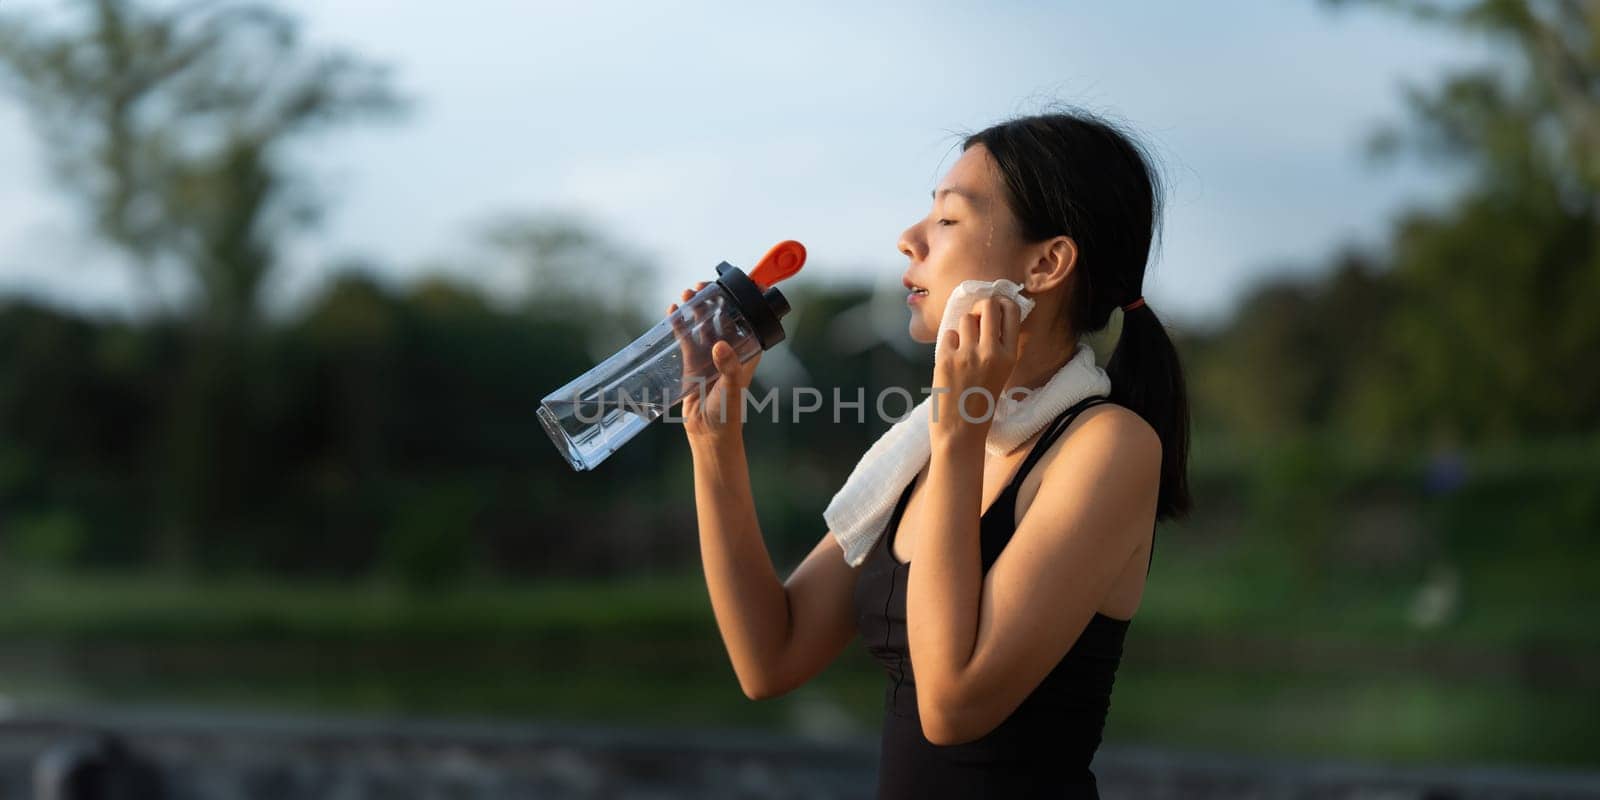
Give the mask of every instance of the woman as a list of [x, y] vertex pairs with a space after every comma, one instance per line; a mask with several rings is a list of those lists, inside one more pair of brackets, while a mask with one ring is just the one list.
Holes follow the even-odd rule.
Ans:
[[1111, 396], [1078, 401], [1013, 452], [992, 456], [983, 445], [992, 419], [975, 406], [929, 417], [931, 454], [863, 563], [850, 567], [830, 530], [786, 581], [779, 580], [760, 534], [741, 435], [742, 395], [760, 358], [741, 365], [726, 344], [713, 349], [719, 375], [707, 395], [686, 400], [683, 423], [692, 451], [703, 564], [715, 616], [741, 687], [753, 700], [786, 694], [822, 671], [857, 634], [888, 671], [878, 791], [879, 797], [1096, 797], [1091, 759], [1099, 743], [1124, 636], [1145, 588], [1156, 521], [1187, 513], [1188, 407], [1177, 353], [1140, 290], [1160, 209], [1159, 182], [1141, 147], [1114, 126], [1084, 113], [1058, 113], [1011, 120], [973, 135], [934, 193], [931, 212], [902, 233], [912, 339], [933, 343], [953, 287], [967, 279], [1015, 281], [1036, 305], [1023, 321], [1016, 303], [1002, 296], [981, 300], [940, 343], [930, 387], [953, 398], [979, 386], [993, 397], [1020, 387], [1039, 388], [1074, 356], [1082, 336], [1105, 328], [1115, 307], [1125, 308], [1120, 340], [1107, 366]]

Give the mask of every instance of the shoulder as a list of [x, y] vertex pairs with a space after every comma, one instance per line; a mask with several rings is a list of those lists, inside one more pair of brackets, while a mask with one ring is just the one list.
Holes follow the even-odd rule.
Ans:
[[1108, 402], [1094, 405], [1080, 412], [1041, 460], [1041, 466], [1047, 473], [1060, 470], [1051, 467], [1068, 462], [1076, 469], [1087, 466], [1107, 470], [1131, 478], [1147, 476], [1158, 479], [1162, 457], [1162, 443], [1155, 429], [1136, 412], [1119, 404]]
[[1081, 412], [1078, 417], [1069, 428], [1068, 433], [1077, 428], [1081, 440], [1102, 440], [1113, 443], [1137, 453], [1154, 454], [1158, 462], [1162, 445], [1159, 436], [1153, 427], [1135, 411], [1116, 403], [1107, 402], [1095, 405]]

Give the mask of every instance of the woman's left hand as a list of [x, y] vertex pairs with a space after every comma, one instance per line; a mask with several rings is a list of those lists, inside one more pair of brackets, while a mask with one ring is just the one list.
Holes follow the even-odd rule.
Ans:
[[930, 433], [936, 437], [971, 432], [986, 436], [997, 404], [1020, 354], [1020, 309], [1009, 297], [993, 296], [977, 301], [953, 328], [945, 332], [934, 368], [935, 414], [930, 416]]

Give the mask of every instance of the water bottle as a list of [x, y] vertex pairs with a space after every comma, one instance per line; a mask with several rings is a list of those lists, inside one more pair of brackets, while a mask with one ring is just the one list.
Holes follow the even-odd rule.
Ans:
[[773, 284], [796, 273], [805, 262], [806, 250], [798, 241], [784, 241], [773, 247], [749, 274], [725, 262], [716, 266], [717, 277], [639, 338], [541, 401], [537, 414], [543, 428], [572, 467], [579, 471], [593, 469], [648, 425], [677, 404], [689, 391], [708, 391], [718, 374], [710, 353], [716, 341], [728, 341], [742, 363], [786, 338], [780, 320], [791, 310], [788, 301]]

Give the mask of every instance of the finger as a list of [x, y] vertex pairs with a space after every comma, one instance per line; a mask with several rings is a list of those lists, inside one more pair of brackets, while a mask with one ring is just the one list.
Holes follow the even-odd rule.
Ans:
[[1018, 307], [1010, 298], [1002, 297], [996, 304], [997, 315], [995, 321], [995, 340], [998, 347], [1004, 350], [1015, 344], [1015, 325], [1018, 315]]
[[702, 348], [695, 343], [695, 338], [691, 330], [692, 322], [689, 318], [691, 314], [675, 303], [669, 306], [669, 319], [673, 334], [677, 342], [682, 364], [684, 378], [688, 380], [690, 376], [699, 370], [705, 356]]
[[993, 350], [1000, 327], [1000, 316], [1003, 312], [997, 302], [992, 301], [984, 304], [983, 309], [979, 316], [979, 342], [985, 352]]
[[[700, 303], [691, 307], [689, 327], [694, 344], [703, 347], [707, 344], [707, 330], [704, 324], [707, 314], [714, 309], [707, 307], [715, 304]], [[697, 282], [693, 287], [684, 290], [683, 299], [687, 301], [698, 294], [710, 282], [702, 280]]]
[[762, 351], [758, 350], [750, 360], [745, 362], [739, 369], [739, 378], [738, 382], [740, 386], [748, 386], [752, 381], [754, 372], [758, 366], [762, 356]]
[[965, 348], [970, 349], [979, 341], [979, 333], [980, 319], [977, 314], [969, 312], [963, 316], [959, 327], [961, 335], [960, 340]]
[[735, 350], [727, 341], [718, 340], [711, 348], [712, 358], [720, 374], [733, 381], [737, 382], [740, 364]]
[[736, 397], [738, 392], [748, 385], [753, 364], [742, 364], [734, 347], [726, 341], [719, 341], [713, 347], [714, 358], [717, 363], [719, 374], [725, 382], [723, 389], [725, 393], [733, 393]]
[[1014, 303], [1008, 300], [1006, 304], [1006, 312], [1003, 336], [1003, 342], [1014, 352], [1020, 350], [1021, 336], [1021, 308]]
[[726, 307], [718, 304], [710, 313], [707, 323], [707, 329], [710, 334], [720, 339], [727, 335], [729, 323], [731, 322], [731, 315], [726, 312]]
[[680, 345], [684, 342], [686, 334], [685, 325], [682, 315], [678, 313], [680, 306], [675, 303], [668, 305], [667, 312], [667, 316], [675, 335], [680, 341]]
[[738, 383], [743, 384], [750, 371], [755, 356], [751, 356], [751, 361], [742, 361], [737, 349], [730, 343], [724, 341], [726, 355], [725, 360], [730, 368], [730, 374], [738, 379]]
[[[708, 310], [707, 303], [701, 302], [688, 307], [688, 329], [693, 345], [704, 348], [707, 344], [707, 338], [703, 322]], [[685, 292], [692, 298], [698, 291], [692, 289]]]
[[961, 338], [957, 327], [952, 327], [944, 332], [941, 343], [943, 351], [948, 354], [954, 352], [958, 349]]

